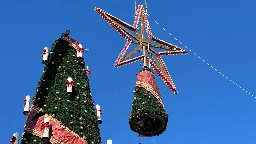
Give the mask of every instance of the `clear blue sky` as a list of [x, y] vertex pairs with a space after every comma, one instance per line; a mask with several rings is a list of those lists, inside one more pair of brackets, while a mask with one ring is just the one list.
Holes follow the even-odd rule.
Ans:
[[[126, 41], [100, 17], [92, 9], [97, 6], [130, 23], [134, 21], [134, 5], [133, 0], [77, 0], [73, 1], [67, 0], [46, 0], [42, 1], [30, 0], [6, 0], [0, 2], [0, 19], [1, 32], [0, 36], [1, 46], [0, 50], [1, 54], [0, 60], [1, 64], [1, 107], [1, 143], [7, 144], [15, 131], [22, 133], [26, 117], [22, 115], [23, 107], [23, 100], [26, 95], [34, 95], [37, 83], [41, 76], [43, 69], [41, 54], [43, 47], [51, 45], [66, 29], [70, 29], [72, 37], [80, 41], [85, 47], [90, 49], [89, 53], [85, 54], [85, 59], [92, 72], [90, 76], [91, 85], [94, 101], [103, 107], [103, 123], [100, 127], [102, 137], [106, 143], [107, 138], [113, 139], [113, 144], [138, 144], [136, 134], [131, 131], [128, 124], [128, 116], [130, 112], [133, 97], [132, 92], [135, 85], [135, 75], [140, 68], [139, 63], [117, 69], [113, 67], [113, 63], [124, 45]], [[179, 95], [174, 95], [157, 76], [157, 81], [167, 110], [170, 116], [167, 130], [163, 135], [154, 138], [156, 144], [256, 144], [256, 137], [256, 100], [222, 77], [192, 54], [182, 56], [164, 57], [166, 64], [176, 84]], [[148, 13], [185, 44], [221, 71], [250, 91], [255, 94], [255, 65], [256, 61], [255, 56], [256, 51], [254, 42], [256, 37], [255, 4], [252, 0], [216, 0], [212, 1], [198, 0], [148, 0]], [[154, 35], [167, 41], [179, 44], [151, 20], [151, 27]], [[152, 138], [142, 138], [142, 144], [152, 144]]]

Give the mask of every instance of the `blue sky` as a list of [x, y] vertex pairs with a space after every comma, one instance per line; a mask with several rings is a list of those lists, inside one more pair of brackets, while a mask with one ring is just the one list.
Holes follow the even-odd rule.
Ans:
[[[96, 103], [100, 104], [103, 109], [103, 123], [100, 127], [102, 137], [106, 143], [106, 139], [112, 139], [114, 144], [137, 144], [139, 140], [130, 129], [128, 123], [128, 116], [130, 112], [133, 95], [132, 94], [135, 84], [136, 73], [140, 68], [139, 63], [130, 65], [117, 69], [113, 67], [113, 63], [124, 45], [126, 41], [100, 17], [94, 12], [93, 7], [100, 7], [114, 15], [130, 23], [134, 21], [134, 5], [133, 0], [125, 0], [121, 1], [115, 0], [91, 0], [87, 1], [81, 0], [72, 1], [64, 0], [46, 0], [42, 1], [28, 0], [9, 0], [0, 2], [1, 33], [0, 37], [1, 41], [0, 56], [2, 81], [0, 85], [2, 89], [1, 93], [2, 103], [0, 107], [2, 109], [0, 123], [2, 123], [2, 129], [0, 134], [2, 138], [2, 143], [8, 143], [14, 132], [22, 133], [26, 117], [22, 115], [23, 107], [23, 100], [26, 95], [34, 95], [37, 83], [41, 76], [43, 69], [41, 62], [41, 52], [45, 46], [50, 47], [54, 40], [58, 38], [63, 31], [70, 28], [72, 37], [80, 41], [85, 47], [90, 49], [89, 53], [85, 54], [85, 59], [92, 72], [90, 78], [93, 97]], [[256, 114], [256, 100], [225, 79], [191, 53], [181, 56], [164, 57], [165, 62], [176, 85], [179, 95], [174, 95], [157, 76], [157, 80], [164, 103], [170, 116], [166, 132], [158, 137], [141, 139], [142, 144], [152, 144], [153, 138], [156, 144], [252, 144], [256, 143]], [[179, 39], [215, 67], [248, 90], [255, 94], [255, 65], [256, 61], [255, 56], [256, 51], [255, 44], [256, 23], [255, 18], [256, 9], [252, 0], [217, 0], [213, 1], [197, 0], [190, 1], [186, 0], [162, 0], [154, 1], [148, 0], [148, 13]], [[153, 34], [160, 38], [178, 45], [178, 43], [152, 21], [150, 21]]]

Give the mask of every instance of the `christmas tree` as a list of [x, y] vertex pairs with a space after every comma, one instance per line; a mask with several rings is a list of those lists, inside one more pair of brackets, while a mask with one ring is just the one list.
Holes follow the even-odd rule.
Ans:
[[149, 67], [145, 66], [138, 72], [137, 77], [135, 90], [133, 91], [134, 95], [133, 105], [131, 114], [130, 115], [129, 123], [132, 130], [143, 136], [154, 136], [162, 134], [165, 130], [167, 126], [168, 119], [168, 115], [165, 110], [163, 102], [160, 96], [159, 90], [156, 83], [153, 72]]
[[[86, 66], [82, 54], [85, 50], [79, 42], [69, 37], [70, 30], [67, 30], [61, 37], [53, 43], [50, 51], [46, 46], [42, 54], [43, 59], [44, 69], [42, 76], [38, 84], [35, 95], [32, 100], [32, 104], [30, 108], [30, 96], [26, 96], [24, 100], [24, 114], [28, 116], [25, 125], [25, 129], [22, 137], [21, 144], [97, 144], [101, 144], [100, 130], [98, 124], [101, 124], [101, 109], [98, 104], [94, 109], [94, 103], [90, 89], [90, 83], [88, 77], [90, 73], [88, 66]], [[15, 144], [15, 140], [13, 140]]]

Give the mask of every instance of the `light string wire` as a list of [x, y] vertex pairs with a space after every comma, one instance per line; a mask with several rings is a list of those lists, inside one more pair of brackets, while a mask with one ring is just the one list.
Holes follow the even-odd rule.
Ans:
[[210, 67], [222, 76], [227, 80], [232, 83], [239, 88], [251, 96], [255, 98], [256, 98], [256, 96], [255, 96], [251, 93], [242, 87], [231, 79], [225, 75], [217, 69], [214, 67], [204, 59], [201, 57], [199, 55], [189, 48], [183, 43], [173, 35], [167, 30], [159, 23], [147, 13], [146, 14], [149, 18], [150, 16], [151, 21], [152, 20], [161, 28], [173, 38], [177, 41], [182, 45], [189, 51], [198, 58], [202, 61], [207, 65]]

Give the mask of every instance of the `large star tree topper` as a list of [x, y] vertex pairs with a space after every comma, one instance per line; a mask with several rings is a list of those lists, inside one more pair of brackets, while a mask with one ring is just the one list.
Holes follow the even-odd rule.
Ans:
[[[168, 87], [176, 94], [177, 94], [176, 88], [174, 83], [170, 75], [162, 58], [162, 56], [171, 55], [176, 55], [187, 54], [188, 52], [181, 48], [177, 47], [177, 46], [164, 41], [153, 36], [151, 30], [147, 17], [144, 10], [143, 5], [138, 5], [133, 26], [123, 21], [99, 8], [93, 9], [106, 21], [123, 37], [127, 40], [126, 44], [115, 62], [115, 67], [119, 67], [128, 64], [132, 63], [139, 60], [143, 60], [143, 66], [147, 66], [148, 63], [156, 72]], [[127, 55], [126, 53], [131, 43], [139, 45], [129, 53]], [[131, 58], [131, 56], [142, 49], [142, 55], [135, 57]], [[141, 25], [139, 34], [138, 30], [138, 26], [140, 20]], [[160, 49], [165, 50], [160, 52], [155, 49]], [[145, 35], [145, 30], [146, 28], [147, 39]]]

